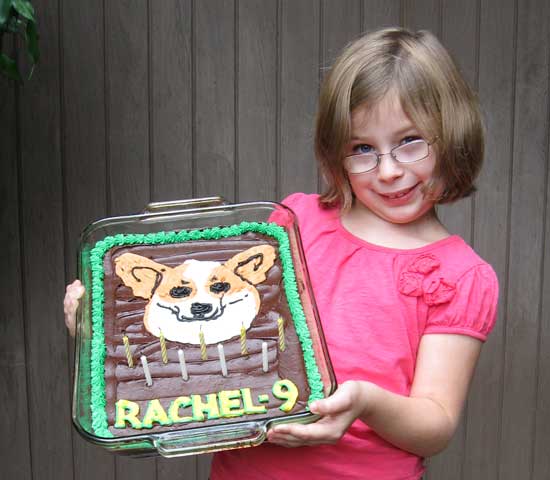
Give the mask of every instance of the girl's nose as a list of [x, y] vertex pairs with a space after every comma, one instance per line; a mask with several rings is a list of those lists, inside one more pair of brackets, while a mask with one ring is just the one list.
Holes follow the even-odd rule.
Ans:
[[380, 160], [378, 168], [378, 176], [381, 181], [386, 182], [390, 182], [398, 178], [403, 175], [403, 169], [401, 164], [394, 159], [391, 153], [387, 153], [380, 156]]

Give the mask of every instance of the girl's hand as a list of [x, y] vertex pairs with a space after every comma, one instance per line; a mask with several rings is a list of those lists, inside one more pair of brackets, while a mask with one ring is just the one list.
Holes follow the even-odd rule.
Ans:
[[74, 282], [67, 286], [64, 301], [64, 305], [65, 323], [71, 336], [75, 337], [76, 321], [76, 312], [79, 305], [79, 301], [85, 290], [83, 286], [79, 280], [75, 280]]
[[286, 424], [273, 427], [267, 435], [269, 441], [284, 447], [290, 447], [309, 446], [323, 444], [334, 444], [338, 442], [350, 426], [361, 413], [365, 407], [363, 397], [361, 382], [348, 381], [341, 384], [333, 395], [325, 399], [313, 402], [310, 406], [310, 411], [323, 417], [315, 423], [305, 425], [299, 424]]

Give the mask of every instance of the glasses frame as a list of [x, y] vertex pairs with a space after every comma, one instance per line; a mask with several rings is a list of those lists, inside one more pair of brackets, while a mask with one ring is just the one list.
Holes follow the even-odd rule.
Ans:
[[[397, 145], [388, 152], [384, 153], [379, 153], [375, 151], [367, 153], [363, 153], [351, 155], [344, 157], [344, 168], [349, 175], [360, 175], [365, 173], [369, 173], [375, 170], [379, 167], [381, 161], [381, 157], [386, 155], [390, 155], [394, 161], [400, 164], [409, 164], [416, 163], [430, 156], [430, 147], [439, 139], [436, 136], [431, 142], [427, 141], [428, 140], [421, 138], [409, 143], [422, 142], [426, 142], [428, 149], [428, 153], [423, 157], [413, 161], [407, 162], [403, 162], [397, 159], [394, 153], [395, 150], [400, 148], [408, 144]], [[350, 172], [346, 166], [346, 160], [366, 155], [375, 155], [377, 158], [376, 165], [370, 169], [359, 172]]]

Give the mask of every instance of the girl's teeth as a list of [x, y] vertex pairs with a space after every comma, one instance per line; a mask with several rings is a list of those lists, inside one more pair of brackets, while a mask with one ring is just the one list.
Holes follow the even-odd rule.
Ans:
[[392, 199], [397, 198], [399, 198], [407, 194], [409, 190], [406, 191], [398, 194], [392, 195], [387, 196]]

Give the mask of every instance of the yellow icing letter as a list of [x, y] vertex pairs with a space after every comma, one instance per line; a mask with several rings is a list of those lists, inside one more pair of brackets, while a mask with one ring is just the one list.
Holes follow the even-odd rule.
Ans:
[[239, 390], [232, 390], [230, 391], [222, 391], [218, 393], [219, 404], [220, 408], [220, 413], [222, 417], [231, 417], [242, 416], [244, 413], [244, 409], [240, 408], [241, 406], [241, 394]]
[[186, 396], [182, 396], [177, 398], [171, 403], [169, 408], [168, 415], [170, 419], [173, 423], [183, 423], [188, 422], [193, 420], [192, 416], [179, 417], [179, 408], [186, 408], [191, 406], [191, 398]]
[[138, 418], [140, 408], [137, 403], [122, 399], [121, 399], [116, 402], [116, 421], [114, 427], [117, 428], [126, 428], [126, 422], [128, 422], [132, 428], [137, 429], [141, 429], [142, 425]]
[[193, 420], [200, 421], [204, 421], [205, 417], [204, 413], [206, 413], [207, 420], [220, 418], [220, 415], [218, 407], [217, 396], [216, 394], [207, 394], [206, 397], [206, 403], [203, 402], [200, 395], [191, 395], [193, 416]]
[[153, 422], [157, 422], [161, 425], [170, 425], [172, 424], [160, 402], [158, 399], [155, 399], [150, 401], [146, 412], [143, 418], [142, 423], [143, 428], [152, 428]]
[[268, 412], [267, 411], [266, 407], [262, 406], [255, 406], [252, 400], [250, 388], [242, 388], [241, 391], [243, 401], [244, 413], [247, 414], [255, 414]]
[[273, 395], [277, 398], [286, 401], [278, 408], [284, 412], [288, 412], [291, 411], [295, 404], [298, 397], [298, 390], [295, 384], [291, 381], [287, 379], [276, 381], [272, 389]]

